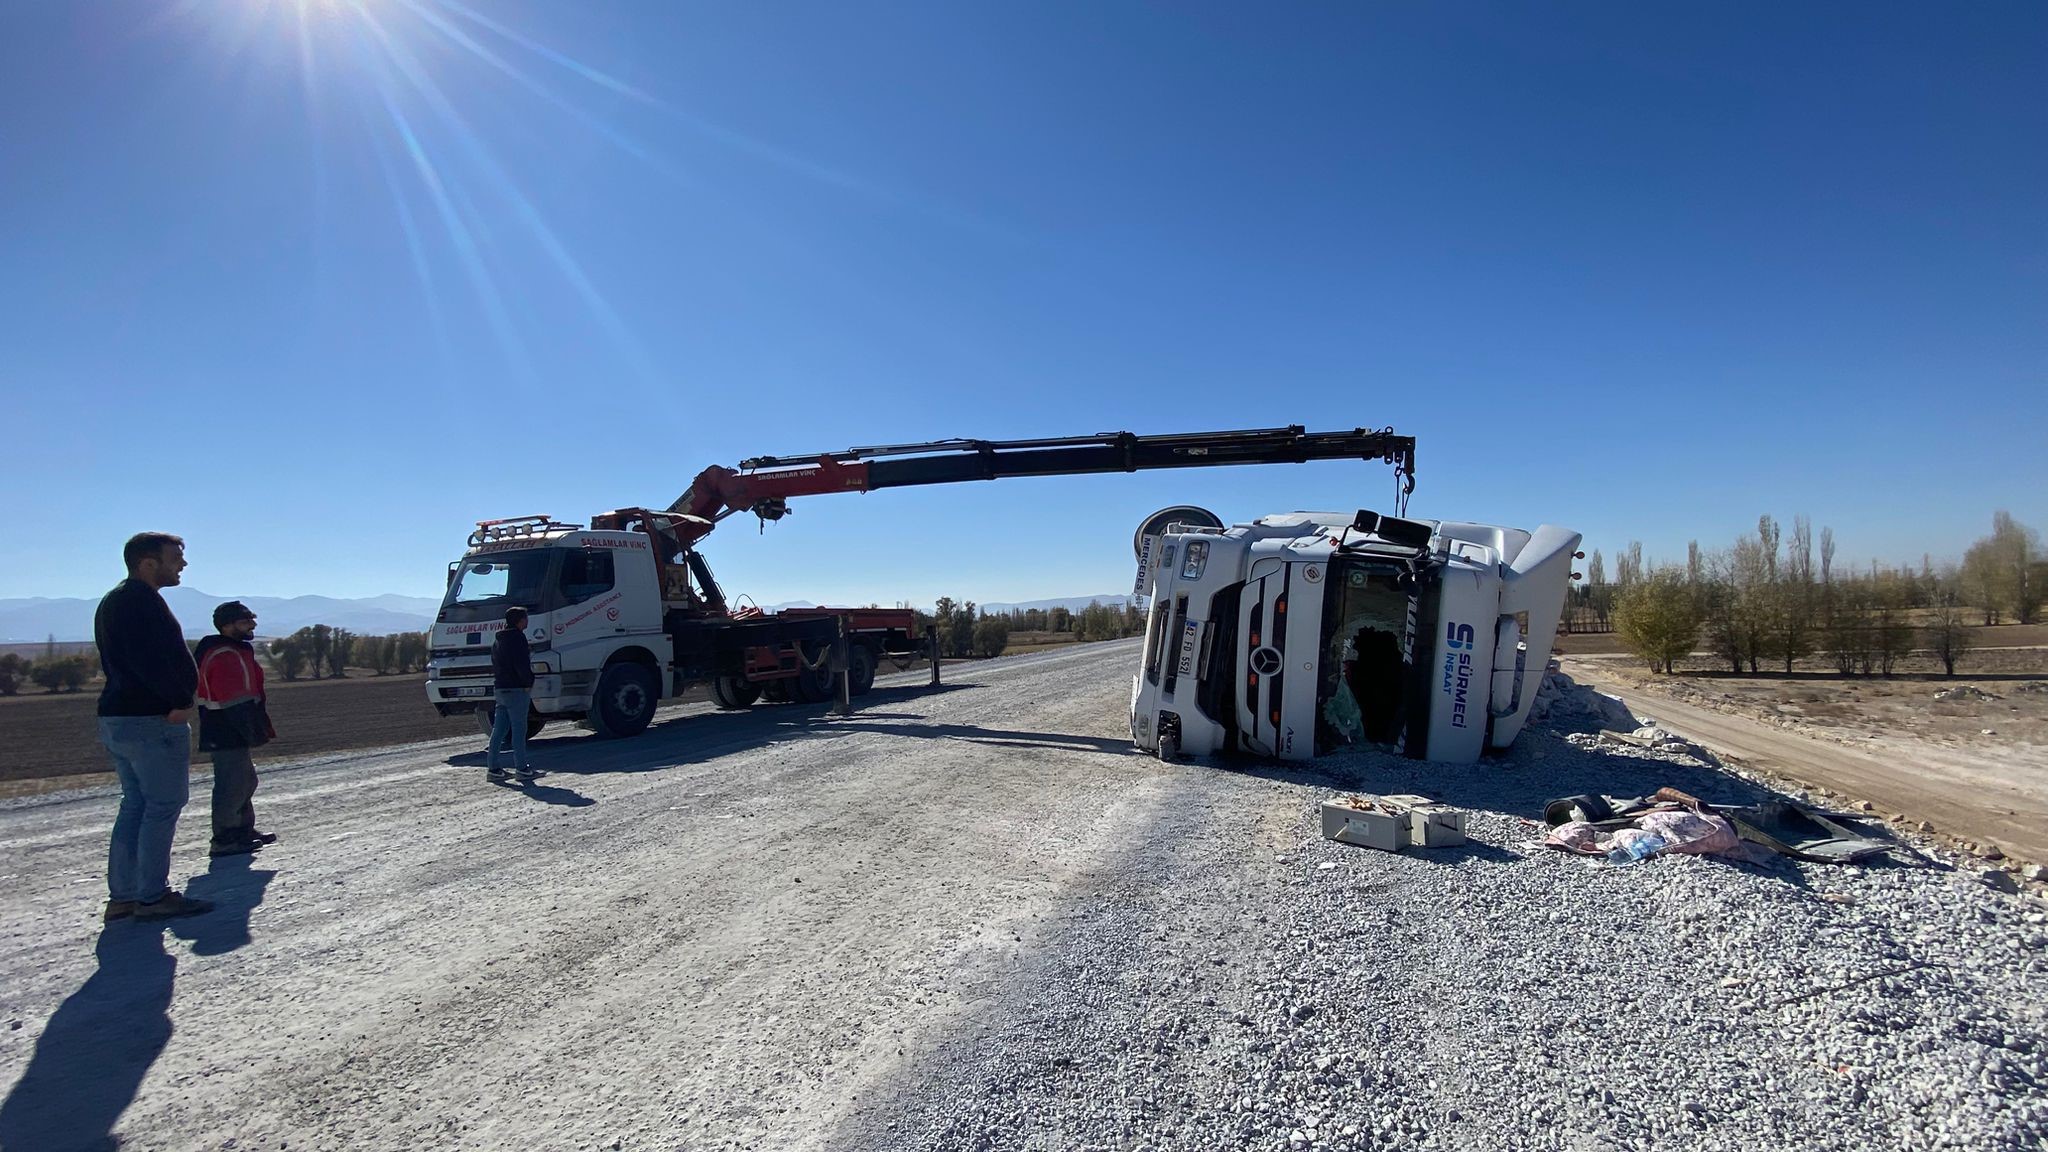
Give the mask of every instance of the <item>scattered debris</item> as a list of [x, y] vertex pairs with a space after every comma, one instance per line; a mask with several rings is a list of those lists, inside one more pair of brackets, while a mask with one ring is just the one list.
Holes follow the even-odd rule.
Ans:
[[2029, 882], [2048, 882], [2048, 867], [2040, 864], [2030, 864], [2023, 869], [2022, 874]]
[[1464, 845], [1465, 812], [1420, 795], [1356, 795], [1335, 797], [1322, 805], [1323, 836], [1337, 842], [1395, 852], [1412, 845], [1427, 848]]
[[1613, 864], [1630, 864], [1667, 851], [1684, 854], [1724, 854], [1739, 851], [1741, 842], [1733, 826], [1707, 804], [1677, 789], [1662, 788], [1649, 799], [1620, 800], [1588, 795], [1572, 796], [1545, 805], [1545, 821], [1552, 829], [1544, 841], [1547, 846], [1584, 855], [1605, 855]]
[[1970, 685], [1960, 685], [1935, 692], [1933, 698], [1937, 701], [1994, 701], [2002, 697]]
[[1859, 835], [1847, 827], [1818, 812], [1787, 801], [1767, 801], [1754, 807], [1727, 813], [1744, 839], [1795, 859], [1821, 863], [1854, 863], [1888, 851], [1892, 846], [1888, 843]]

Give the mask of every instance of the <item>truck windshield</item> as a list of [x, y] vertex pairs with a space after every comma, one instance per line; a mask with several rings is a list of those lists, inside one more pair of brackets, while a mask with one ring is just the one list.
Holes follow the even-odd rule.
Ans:
[[1397, 739], [1407, 718], [1405, 695], [1410, 604], [1399, 580], [1400, 569], [1391, 564], [1342, 558], [1331, 564], [1322, 625], [1322, 679], [1319, 686], [1320, 734], [1328, 744], [1389, 743]]
[[454, 568], [439, 619], [447, 623], [476, 622], [500, 618], [507, 609], [515, 606], [543, 612], [553, 581], [551, 576], [560, 549], [539, 548], [513, 551], [463, 561]]

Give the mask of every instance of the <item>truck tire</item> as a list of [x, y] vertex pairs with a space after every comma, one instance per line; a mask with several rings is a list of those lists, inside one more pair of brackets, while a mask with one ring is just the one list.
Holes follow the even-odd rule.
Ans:
[[1174, 762], [1180, 757], [1180, 740], [1178, 731], [1167, 730], [1160, 733], [1156, 750], [1157, 757], [1160, 761], [1170, 763]]
[[876, 670], [876, 658], [874, 649], [867, 644], [855, 642], [849, 645], [849, 695], [857, 697], [867, 694], [872, 688]]
[[607, 667], [600, 677], [590, 719], [597, 735], [608, 738], [630, 737], [644, 731], [651, 722], [657, 703], [657, 687], [654, 674], [640, 663], [620, 662]]
[[818, 662], [819, 666], [815, 668], [800, 668], [795, 678], [789, 682], [791, 695], [795, 701], [805, 704], [819, 704], [836, 697], [836, 681], [827, 661], [820, 659], [826, 654], [828, 646], [821, 645], [815, 648], [799, 647], [805, 663]]
[[717, 707], [724, 710], [742, 710], [751, 707], [761, 695], [761, 687], [738, 676], [721, 676], [713, 679], [710, 684], [710, 695]]

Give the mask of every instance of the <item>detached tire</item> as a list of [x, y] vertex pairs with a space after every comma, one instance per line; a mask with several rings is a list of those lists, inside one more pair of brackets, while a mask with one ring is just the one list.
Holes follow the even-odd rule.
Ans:
[[710, 695], [717, 708], [725, 710], [741, 710], [751, 707], [761, 695], [760, 686], [737, 676], [719, 676], [710, 682]]
[[622, 661], [604, 670], [598, 682], [596, 697], [590, 716], [593, 728], [598, 735], [607, 738], [622, 738], [636, 735], [645, 730], [651, 722], [657, 702], [657, 689], [654, 674], [643, 665]]
[[850, 695], [857, 697], [867, 694], [872, 688], [876, 671], [876, 656], [873, 648], [866, 644], [854, 643], [849, 645], [849, 661], [848, 670]]
[[1168, 730], [1160, 733], [1156, 750], [1157, 757], [1160, 761], [1170, 763], [1177, 761], [1180, 755], [1180, 739], [1178, 731]]

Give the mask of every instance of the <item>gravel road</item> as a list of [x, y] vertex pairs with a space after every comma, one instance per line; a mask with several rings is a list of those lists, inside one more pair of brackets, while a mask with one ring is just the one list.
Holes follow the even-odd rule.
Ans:
[[[1996, 894], [1957, 871], [1667, 859], [1619, 870], [1534, 848], [1526, 817], [1553, 795], [1677, 785], [1711, 798], [1748, 799], [1756, 788], [1676, 753], [1581, 746], [1591, 722], [1563, 710], [1504, 759], [1461, 769], [1363, 753], [1320, 761], [1315, 772], [1160, 764], [1129, 752], [1124, 717], [1131, 642], [974, 665], [939, 694], [883, 685], [851, 720], [792, 706], [721, 715], [688, 706], [635, 742], [543, 737], [536, 759], [555, 773], [528, 790], [485, 785], [475, 749], [453, 740], [271, 769], [258, 806], [284, 840], [260, 856], [206, 871], [201, 810], [188, 810], [173, 871], [222, 907], [187, 921], [97, 929], [108, 796], [22, 803], [0, 812], [6, 886], [0, 942], [0, 1148], [264, 1149], [1653, 1148], [2042, 1148], [2048, 1139], [2048, 904]], [[1470, 811], [1470, 846], [1390, 856], [1320, 840], [1314, 807], [1335, 789], [1431, 792]]]

